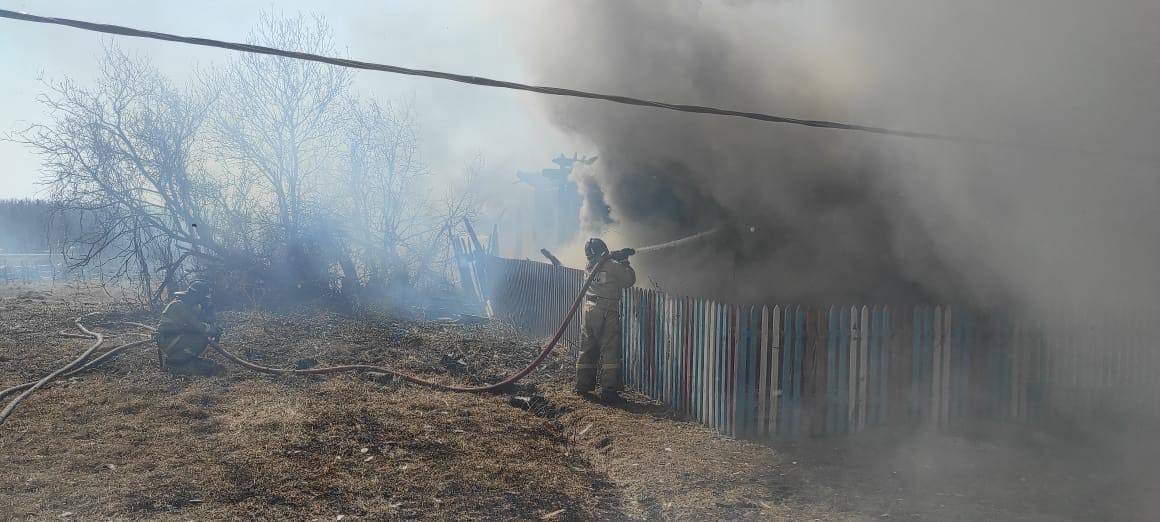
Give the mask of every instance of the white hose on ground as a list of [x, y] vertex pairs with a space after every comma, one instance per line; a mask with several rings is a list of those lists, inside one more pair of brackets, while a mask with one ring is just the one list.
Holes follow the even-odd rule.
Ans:
[[104, 336], [100, 333], [88, 330], [80, 321], [99, 312], [93, 312], [77, 318], [74, 322], [78, 329], [96, 341], [78, 357], [64, 366], [50, 373], [30, 386], [8, 404], [0, 413], [0, 425], [8, 418], [22, 400], [59, 376], [81, 365], [100, 347], [104, 344]]

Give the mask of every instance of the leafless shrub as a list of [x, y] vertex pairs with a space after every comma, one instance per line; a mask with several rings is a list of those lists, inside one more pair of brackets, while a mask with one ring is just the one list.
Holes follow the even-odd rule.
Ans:
[[[431, 288], [446, 280], [446, 228], [477, 209], [470, 184], [439, 194], [427, 195], [420, 183], [428, 171], [421, 157], [414, 107], [359, 99], [350, 92], [350, 70], [272, 56], [239, 54], [223, 67], [207, 70], [186, 87], [175, 86], [147, 61], [109, 44], [101, 57], [99, 79], [90, 87], [68, 79], [48, 82], [39, 101], [48, 109], [49, 121], [29, 127], [15, 137], [42, 157], [45, 179], [60, 210], [84, 217], [82, 226], [71, 228], [61, 249], [73, 268], [104, 262], [118, 276], [131, 281], [142, 303], [154, 307], [193, 274], [216, 280], [226, 299], [245, 304], [330, 295], [351, 301], [391, 294], [418, 299], [420, 286]], [[250, 39], [256, 44], [335, 55], [331, 32], [322, 18], [264, 16]]]

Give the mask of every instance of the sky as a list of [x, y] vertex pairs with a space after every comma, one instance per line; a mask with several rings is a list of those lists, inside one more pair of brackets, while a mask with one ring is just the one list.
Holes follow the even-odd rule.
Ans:
[[[0, 0], [3, 9], [232, 41], [243, 41], [263, 10], [293, 14], [298, 12], [324, 14], [335, 33], [335, 43], [353, 59], [528, 82], [535, 80], [522, 63], [516, 36], [522, 29], [514, 19], [482, 3], [465, 0], [430, 2], [419, 0], [362, 0], [330, 4], [297, 0], [272, 3], [268, 1], [210, 0], [194, 2], [51, 0]], [[424, 158], [434, 174], [456, 177], [471, 160], [482, 156], [488, 176], [514, 180], [514, 171], [551, 167], [549, 160], [559, 153], [592, 153], [582, 139], [559, 132], [537, 109], [536, 95], [364, 71], [356, 73], [355, 91], [382, 101], [412, 101], [418, 111]], [[40, 78], [73, 78], [82, 84], [95, 78], [95, 62], [104, 41], [114, 38], [123, 48], [150, 56], [169, 76], [180, 80], [198, 67], [224, 63], [232, 52], [164, 42], [111, 36], [62, 27], [0, 19], [0, 136], [43, 120], [44, 114], [35, 97], [44, 90]], [[17, 144], [0, 140], [0, 198], [45, 196], [44, 187], [39, 185], [39, 158]]]

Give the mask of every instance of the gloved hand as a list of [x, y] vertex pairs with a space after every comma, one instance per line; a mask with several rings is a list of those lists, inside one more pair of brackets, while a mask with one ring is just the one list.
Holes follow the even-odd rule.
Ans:
[[627, 261], [629, 256], [633, 255], [637, 252], [631, 248], [624, 248], [613, 252], [609, 254], [609, 258], [619, 261]]

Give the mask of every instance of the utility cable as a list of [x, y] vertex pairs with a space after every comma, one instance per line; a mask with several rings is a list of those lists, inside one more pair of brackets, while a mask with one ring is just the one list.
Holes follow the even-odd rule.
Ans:
[[659, 101], [557, 87], [532, 85], [483, 77], [420, 69], [340, 58], [263, 46], [144, 30], [122, 26], [71, 19], [40, 16], [21, 12], [0, 9], [0, 18], [70, 27], [109, 34], [159, 40], [259, 54], [277, 56], [324, 63], [343, 67], [438, 79], [481, 86], [533, 92], [541, 94], [599, 100], [628, 105], [649, 107], [682, 112], [742, 118], [761, 121], [830, 129], [847, 130], [911, 138], [982, 143], [988, 143], [984, 140], [934, 133], [910, 131], [834, 121], [806, 119], [696, 105], [674, 104]]
[[16, 11], [0, 9], [0, 18], [70, 27], [101, 33], [166, 41], [324, 63], [343, 67], [438, 79], [474, 85], [531, 92], [548, 95], [581, 98], [682, 112], [730, 117], [818, 128], [854, 131], [883, 135], [1003, 148], [1031, 152], [1065, 153], [1080, 156], [1122, 157], [1153, 166], [1160, 159], [1152, 155], [1080, 146], [1064, 146], [1015, 140], [1000, 140], [970, 136], [905, 130], [834, 121], [806, 119], [696, 105], [675, 104], [638, 98], [557, 87], [532, 85], [461, 74], [412, 68], [326, 56], [263, 46], [144, 30], [110, 24], [103, 24], [72, 19], [40, 16]]

